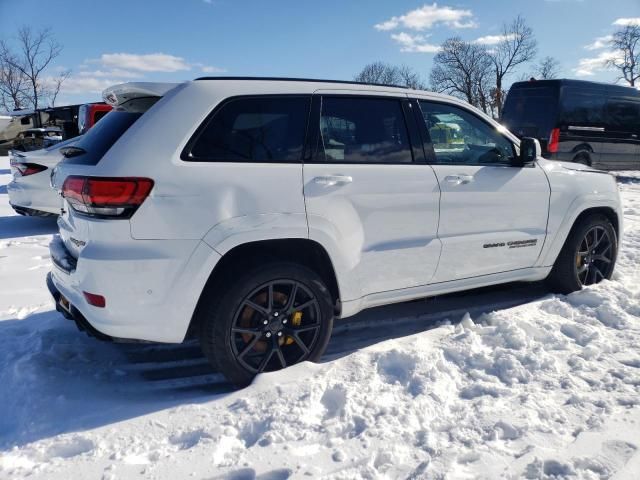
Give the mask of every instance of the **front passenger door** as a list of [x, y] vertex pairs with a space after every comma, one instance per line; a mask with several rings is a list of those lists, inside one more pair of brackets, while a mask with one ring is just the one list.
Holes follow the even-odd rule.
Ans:
[[438, 236], [442, 243], [442, 254], [433, 282], [443, 282], [532, 267], [536, 262], [545, 240], [549, 206], [550, 188], [545, 174], [537, 164], [522, 167], [512, 166], [516, 153], [514, 144], [491, 124], [464, 107], [420, 99], [419, 103], [424, 122], [423, 134], [427, 137], [426, 145], [432, 157], [432, 164], [441, 188], [440, 217]]

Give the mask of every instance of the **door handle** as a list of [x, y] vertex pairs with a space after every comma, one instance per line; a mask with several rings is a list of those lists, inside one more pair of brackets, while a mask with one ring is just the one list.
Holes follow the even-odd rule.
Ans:
[[457, 174], [459, 175], [452, 175], [446, 176], [444, 180], [448, 183], [456, 185], [467, 184], [473, 181], [474, 177], [471, 175]]
[[317, 184], [329, 187], [332, 186], [343, 185], [351, 183], [353, 180], [351, 176], [343, 175], [330, 175], [326, 176], [319, 176], [314, 178], [313, 181]]

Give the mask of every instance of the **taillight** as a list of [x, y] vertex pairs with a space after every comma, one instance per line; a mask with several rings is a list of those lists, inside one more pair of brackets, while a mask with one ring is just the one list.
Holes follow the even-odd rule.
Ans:
[[551, 132], [547, 146], [547, 151], [551, 153], [556, 153], [558, 150], [560, 133], [560, 129], [559, 128], [555, 128], [551, 130]]
[[62, 194], [72, 208], [79, 213], [90, 216], [102, 218], [122, 218], [126, 219], [131, 217], [148, 196], [154, 184], [153, 180], [146, 178], [117, 178], [70, 176], [65, 179], [62, 189]]
[[47, 167], [42, 165], [31, 163], [21, 163], [15, 162], [11, 165], [19, 172], [21, 176], [27, 176], [35, 174], [47, 170]]

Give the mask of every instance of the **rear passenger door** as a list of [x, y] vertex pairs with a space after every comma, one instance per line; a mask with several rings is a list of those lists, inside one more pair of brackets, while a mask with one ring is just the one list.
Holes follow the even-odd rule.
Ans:
[[513, 158], [516, 153], [513, 143], [492, 125], [471, 111], [461, 106], [420, 99], [419, 103], [424, 120], [424, 131], [432, 157], [433, 166], [441, 187], [440, 216], [438, 235], [442, 243], [442, 255], [433, 282], [444, 282], [521, 269], [534, 266], [545, 240], [549, 206], [550, 188], [545, 174], [537, 164], [520, 167], [513, 165]]
[[368, 294], [423, 285], [429, 283], [435, 271], [440, 253], [440, 243], [437, 238], [439, 187], [432, 168], [425, 163], [424, 152], [418, 142], [417, 122], [411, 112], [418, 106], [403, 97], [366, 94], [356, 91], [346, 92], [320, 91], [313, 97], [308, 148], [304, 158], [304, 190], [310, 237], [331, 248], [335, 266], [346, 280], [341, 287], [344, 301], [353, 300]]

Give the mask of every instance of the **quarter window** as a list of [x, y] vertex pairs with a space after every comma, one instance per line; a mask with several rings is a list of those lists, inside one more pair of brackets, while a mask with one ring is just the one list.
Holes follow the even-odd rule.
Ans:
[[407, 129], [400, 101], [396, 99], [357, 97], [322, 97], [320, 129], [319, 161], [330, 163], [375, 163], [386, 164], [409, 163], [413, 161]]
[[635, 99], [615, 98], [609, 98], [606, 109], [610, 128], [616, 131], [634, 131], [640, 128], [640, 101]]
[[460, 108], [451, 105], [419, 101], [421, 109], [431, 140], [434, 150], [436, 163], [443, 164], [496, 164], [511, 165], [515, 154], [513, 145], [507, 138], [500, 134], [497, 130], [474, 115]]
[[299, 162], [301, 159], [310, 102], [310, 97], [278, 97], [270, 96], [235, 99], [228, 102], [213, 116], [197, 137], [190, 152], [184, 159], [195, 161], [245, 162]]

